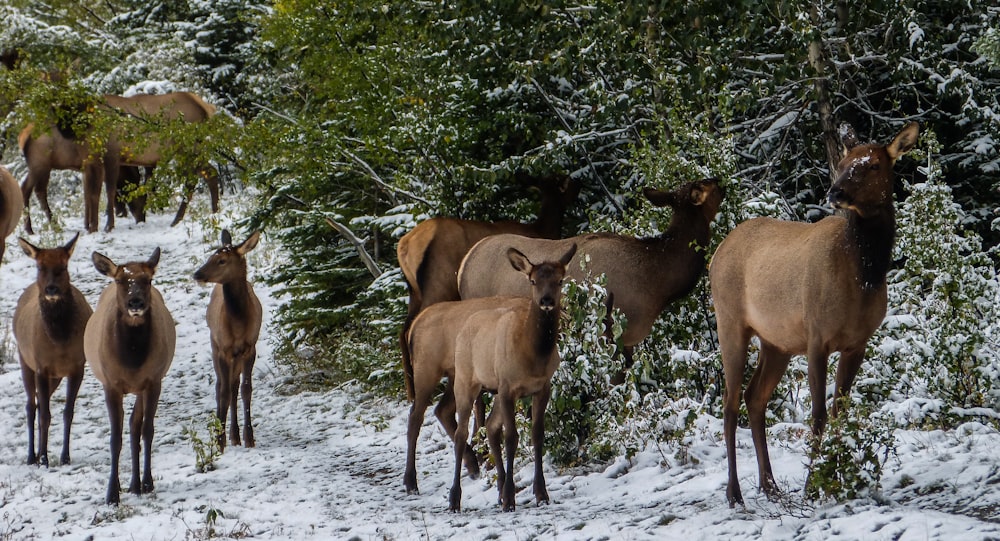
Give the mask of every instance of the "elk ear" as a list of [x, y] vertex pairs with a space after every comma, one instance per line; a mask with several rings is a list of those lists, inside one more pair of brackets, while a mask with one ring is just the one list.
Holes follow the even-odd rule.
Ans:
[[845, 156], [849, 150], [860, 144], [854, 128], [849, 123], [842, 123], [839, 129], [839, 134], [844, 148], [843, 149], [842, 155]]
[[155, 271], [159, 261], [161, 252], [159, 247], [156, 247], [153, 252], [153, 253], [145, 264]]
[[38, 248], [26, 240], [19, 237], [18, 242], [24, 253], [33, 259], [37, 257]]
[[260, 232], [261, 231], [257, 230], [252, 233], [245, 241], [238, 246], [236, 248], [237, 253], [242, 256], [250, 251], [255, 248], [259, 240]]
[[575, 254], [577, 250], [577, 243], [572, 243], [568, 251], [559, 259], [559, 261], [565, 269]]
[[507, 254], [508, 259], [514, 269], [527, 275], [531, 272], [533, 266], [526, 256], [515, 248], [512, 247], [508, 249]]
[[71, 256], [75, 248], [75, 245], [79, 237], [80, 233], [78, 231], [75, 236], [65, 245], [63, 247], [64, 250], [67, 251], [69, 256]]
[[700, 206], [704, 204], [708, 197], [708, 192], [703, 185], [698, 184], [692, 187], [690, 192], [690, 196], [692, 204], [696, 206]]
[[113, 278], [117, 271], [117, 265], [108, 257], [96, 251], [92, 253], [92, 260], [95, 267], [98, 272], [106, 276]]
[[916, 122], [911, 122], [900, 131], [893, 140], [886, 148], [887, 153], [894, 161], [900, 156], [910, 151], [916, 145], [919, 134], [919, 124]]
[[232, 246], [232, 238], [230, 233], [227, 229], [223, 229], [221, 235], [221, 241], [223, 246]]
[[676, 203], [676, 198], [673, 193], [663, 191], [653, 188], [644, 188], [643, 191], [644, 196], [656, 207], [670, 206], [673, 207]]

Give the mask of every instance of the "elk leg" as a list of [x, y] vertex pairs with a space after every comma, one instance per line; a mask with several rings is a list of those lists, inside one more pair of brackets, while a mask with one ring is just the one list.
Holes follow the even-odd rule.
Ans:
[[228, 404], [230, 420], [230, 444], [236, 446], [241, 445], [238, 417], [238, 407], [240, 383], [240, 375], [237, 364], [237, 359], [233, 358], [233, 366], [230, 373], [231, 380], [229, 386]]
[[144, 460], [142, 480], [142, 493], [151, 493], [154, 489], [153, 479], [151, 473], [151, 454], [155, 415], [158, 407], [158, 402], [161, 390], [161, 386], [160, 382], [156, 382], [142, 396], [144, 403], [144, 412], [142, 426], [142, 436], [144, 448]]
[[60, 461], [61, 465], [65, 465], [70, 464], [70, 454], [69, 447], [71, 428], [75, 411], [75, 403], [83, 378], [83, 372], [67, 377], [67, 394], [63, 417], [64, 426], [63, 429], [63, 447]]
[[215, 167], [208, 165], [201, 170], [201, 175], [204, 179], [209, 189], [211, 208], [212, 213], [216, 213], [219, 211], [220, 191], [220, 181], [218, 171]]
[[464, 388], [459, 386], [460, 382], [455, 380], [455, 396], [457, 405], [458, 423], [454, 437], [455, 447], [455, 466], [453, 482], [449, 496], [449, 511], [457, 512], [461, 510], [461, 475], [463, 458], [468, 445], [469, 425], [475, 398], [482, 390], [475, 385], [466, 383]]
[[227, 406], [229, 402], [230, 390], [230, 378], [229, 374], [230, 370], [226, 362], [217, 355], [214, 355], [216, 375], [217, 375], [216, 386], [217, 418], [221, 424], [219, 433], [217, 436], [217, 443], [221, 452], [225, 450], [226, 440]]
[[245, 447], [250, 448], [255, 447], [255, 441], [251, 417], [252, 383], [252, 372], [256, 357], [256, 347], [252, 347], [242, 370], [242, 384], [240, 392], [243, 404], [244, 426], [243, 438]]
[[49, 465], [47, 454], [48, 434], [51, 422], [51, 380], [48, 378], [36, 372], [35, 374], [36, 386], [36, 394], [38, 406], [39, 418], [39, 430], [38, 461], [39, 465], [48, 467]]
[[517, 449], [518, 437], [515, 416], [515, 402], [513, 396], [506, 390], [501, 390], [496, 396], [494, 408], [500, 408], [500, 416], [503, 420], [506, 461], [506, 474], [503, 485], [502, 496], [502, 511], [515, 511], [514, 455]]
[[429, 405], [430, 399], [430, 392], [421, 388], [416, 388], [415, 391], [414, 401], [411, 407], [408, 419], [407, 430], [407, 448], [406, 463], [404, 477], [404, 484], [407, 494], [418, 494], [415, 464], [415, 449], [420, 429], [422, 425], [426, 409]]
[[88, 232], [93, 233], [98, 230], [99, 220], [98, 216], [101, 191], [105, 176], [103, 164], [97, 163], [89, 163], [84, 168], [84, 217], [85, 227]]
[[27, 421], [28, 439], [28, 453], [27, 464], [34, 465], [38, 463], [38, 459], [35, 448], [35, 426], [37, 407], [37, 399], [36, 378], [33, 370], [24, 363], [22, 358], [20, 362], [23, 383], [26, 394], [26, 406], [25, 408]]
[[188, 206], [193, 197], [196, 186], [196, 181], [188, 180], [190, 181], [185, 181], [183, 188], [184, 189], [182, 199], [177, 211], [174, 220], [170, 223], [171, 227], [177, 225], [183, 218], [186, 212]]
[[757, 366], [744, 394], [758, 465], [760, 487], [771, 500], [780, 493], [774, 479], [767, 446], [765, 425], [767, 404], [770, 398], [785, 372], [790, 360], [790, 355], [785, 354], [768, 344], [762, 342]]
[[[449, 380], [440, 401], [434, 411], [435, 415], [450, 438], [454, 441], [455, 434], [457, 429], [456, 412], [456, 406], [453, 386]], [[473, 444], [470, 442], [466, 450], [463, 460], [470, 478], [477, 479], [481, 473], [479, 467], [478, 458], [475, 453]]]
[[497, 474], [498, 505], [502, 505], [503, 486], [505, 485], [507, 473], [503, 463], [503, 458], [501, 444], [501, 440], [503, 436], [503, 420], [498, 407], [494, 406], [485, 422], [488, 443], [492, 458]]
[[109, 415], [110, 431], [111, 469], [105, 503], [117, 505], [120, 501], [119, 461], [122, 444], [122, 434], [124, 413], [122, 399], [122, 393], [112, 389], [105, 388], [105, 400]]
[[828, 366], [828, 354], [821, 347], [810, 344], [808, 355], [808, 381], [812, 404], [812, 431], [815, 436], [821, 435], [825, 428], [828, 416], [826, 405], [826, 386]]
[[544, 434], [544, 424], [545, 410], [549, 401], [551, 392], [551, 383], [546, 383], [545, 387], [535, 394], [532, 401], [532, 441], [534, 453], [534, 462], [535, 468], [533, 486], [533, 491], [537, 504], [546, 503], [550, 501], [547, 491], [543, 472]]
[[115, 210], [118, 199], [117, 190], [119, 180], [120, 168], [118, 159], [110, 158], [104, 162], [104, 186], [107, 201], [106, 208], [106, 219], [105, 232], [110, 232], [114, 229], [115, 223]]
[[864, 347], [856, 351], [842, 352], [839, 362], [836, 374], [836, 387], [831, 414], [835, 417], [839, 414], [840, 398], [849, 394], [856, 376], [864, 359]]
[[719, 317], [717, 324], [723, 363], [725, 386], [723, 409], [724, 419], [724, 437], [726, 445], [728, 468], [727, 499], [731, 508], [737, 504], [744, 505], [739, 483], [736, 454], [736, 434], [741, 398], [742, 384], [747, 361], [747, 347], [750, 339], [742, 329], [728, 325], [723, 317]]
[[144, 412], [144, 402], [143, 398], [146, 393], [140, 393], [136, 397], [131, 415], [129, 424], [130, 428], [130, 439], [131, 461], [132, 466], [131, 479], [128, 491], [138, 495], [142, 493], [140, 483], [140, 462], [141, 440]]

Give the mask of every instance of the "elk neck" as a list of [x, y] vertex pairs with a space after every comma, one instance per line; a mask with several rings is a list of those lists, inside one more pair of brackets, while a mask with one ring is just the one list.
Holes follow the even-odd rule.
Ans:
[[50, 301], [40, 298], [39, 303], [43, 328], [45, 333], [53, 342], [60, 343], [66, 342], [76, 331], [77, 308], [71, 292], [69, 292], [58, 300]]
[[223, 299], [226, 311], [235, 318], [244, 319], [248, 316], [249, 312], [250, 299], [248, 282], [244, 279], [228, 281], [222, 284]]
[[848, 225], [848, 237], [858, 265], [858, 279], [864, 292], [871, 293], [884, 284], [891, 262], [891, 253], [895, 238], [896, 225], [893, 206], [889, 205], [864, 217], [852, 210], [839, 210], [835, 213], [846, 218]]
[[535, 358], [547, 360], [556, 347], [558, 341], [560, 310], [559, 304], [551, 311], [543, 311], [536, 303], [532, 302], [522, 327], [520, 336], [527, 338], [525, 345], [530, 345], [531, 351], [535, 356]]
[[128, 325], [122, 319], [126, 316], [120, 312], [116, 319], [114, 337], [118, 351], [118, 357], [123, 364], [133, 368], [137, 368], [143, 365], [149, 354], [153, 328], [152, 323], [152, 315], [151, 311], [146, 314], [141, 323], [137, 325]]

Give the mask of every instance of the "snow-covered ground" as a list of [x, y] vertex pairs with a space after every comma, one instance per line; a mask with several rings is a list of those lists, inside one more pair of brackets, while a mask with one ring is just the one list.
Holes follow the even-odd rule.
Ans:
[[[71, 263], [73, 281], [93, 304], [108, 280], [94, 270], [89, 254], [96, 249], [118, 262], [148, 258], [156, 245], [163, 250], [156, 281], [177, 323], [178, 341], [175, 360], [164, 382], [153, 447], [154, 494], [139, 497], [124, 492], [118, 508], [103, 504], [109, 469], [108, 420], [100, 385], [88, 371], [77, 405], [71, 445], [72, 465], [43, 468], [26, 465], [25, 396], [12, 343], [0, 360], [0, 539], [94, 539], [167, 540], [219, 537], [278, 539], [682, 539], [686, 541], [730, 539], [834, 539], [939, 540], [1000, 539], [1000, 433], [975, 423], [950, 432], [899, 431], [899, 459], [889, 463], [882, 498], [816, 507], [794, 505], [779, 508], [756, 494], [756, 465], [748, 430], [739, 431], [739, 466], [747, 508], [729, 509], [725, 497], [726, 468], [721, 420], [702, 418], [685, 455], [668, 446], [643, 450], [633, 459], [590, 470], [560, 471], [546, 464], [551, 505], [536, 507], [530, 489], [532, 467], [526, 456], [519, 459], [517, 512], [500, 513], [489, 475], [479, 480], [464, 479], [463, 512], [446, 511], [453, 462], [450, 442], [428, 411], [417, 454], [420, 496], [406, 496], [402, 483], [407, 402], [368, 397], [351, 385], [321, 393], [285, 394], [287, 375], [274, 363], [267, 324], [258, 348], [253, 409], [257, 448], [229, 447], [211, 472], [197, 473], [192, 442], [183, 432], [189, 427], [205, 440], [214, 406], [214, 377], [204, 316], [210, 290], [189, 278], [218, 242], [218, 230], [251, 203], [228, 196], [222, 217], [205, 218], [203, 197], [185, 223], [170, 229], [168, 214], [154, 215], [143, 225], [121, 218], [115, 232], [82, 235]], [[798, 501], [805, 478], [806, 426], [784, 425], [772, 428], [769, 437], [776, 476], [792, 502]], [[33, 262], [22, 253], [12, 235], [0, 273], [0, 335], [8, 336], [15, 301], [35, 275]], [[29, 240], [46, 247], [64, 243], [82, 224], [77, 212], [63, 213], [64, 233], [48, 229]], [[56, 390], [49, 456], [59, 457], [65, 385]], [[250, 258], [251, 273], [265, 267], [277, 254], [266, 234]], [[258, 283], [256, 290], [270, 313], [277, 303], [268, 288]], [[130, 470], [126, 435], [121, 477], [126, 486]], [[247, 232], [233, 233], [240, 242]]]

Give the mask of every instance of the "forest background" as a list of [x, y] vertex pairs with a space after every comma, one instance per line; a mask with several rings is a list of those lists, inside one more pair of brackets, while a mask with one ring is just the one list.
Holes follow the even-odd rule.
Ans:
[[[851, 123], [862, 138], [885, 143], [909, 120], [922, 124], [919, 148], [897, 164], [897, 235], [887, 321], [872, 340], [845, 427], [873, 447], [844, 449], [864, 458], [876, 473], [858, 472], [860, 490], [874, 485], [892, 427], [950, 428], [969, 422], [1000, 426], [1000, 347], [996, 326], [1000, 289], [996, 276], [1000, 197], [1000, 7], [980, 1], [766, 2], [534, 2], [216, 1], [8, 0], [0, 9], [2, 160], [24, 178], [15, 138], [25, 125], [108, 123], [89, 107], [101, 95], [190, 90], [203, 96], [225, 113], [170, 135], [178, 141], [197, 141], [197, 152], [217, 163], [229, 189], [253, 189], [260, 202], [243, 226], [260, 228], [284, 253], [267, 276], [283, 297], [276, 318], [279, 362], [301, 375], [302, 390], [356, 380], [383, 394], [402, 396], [397, 336], [406, 308], [406, 287], [395, 261], [395, 242], [417, 223], [432, 216], [532, 220], [538, 203], [516, 174], [567, 173], [583, 187], [564, 224], [565, 236], [595, 230], [649, 236], [662, 230], [670, 217], [648, 207], [638, 195], [645, 186], [668, 188], [705, 177], [720, 177], [728, 192], [709, 253], [736, 223], [758, 214], [812, 222], [831, 213], [824, 201], [841, 122]], [[564, 355], [551, 408], [552, 458], [564, 465], [628, 455], [651, 441], [682, 441], [699, 414], [721, 416], [721, 367], [706, 279], [692, 295], [667, 311], [639, 351], [627, 382], [616, 387], [607, 384], [619, 361], [597, 331], [603, 314], [599, 284], [572, 295], [562, 347]], [[796, 359], [771, 405], [770, 420], [803, 422], [809, 413], [804, 360]], [[159, 167], [154, 183], [179, 187], [190, 151]]]

